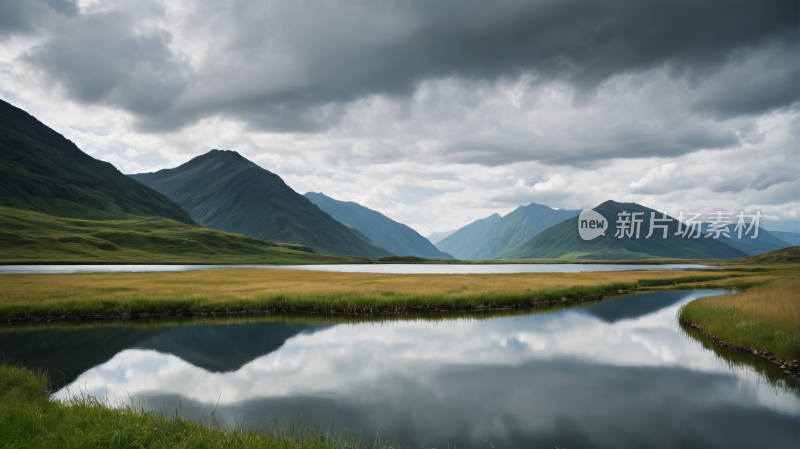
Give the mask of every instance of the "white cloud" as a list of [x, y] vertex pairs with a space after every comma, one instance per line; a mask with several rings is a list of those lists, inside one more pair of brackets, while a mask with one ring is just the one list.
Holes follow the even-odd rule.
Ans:
[[[280, 176], [298, 192], [319, 191], [337, 199], [355, 201], [411, 226], [422, 234], [453, 229], [496, 212], [504, 214], [523, 204], [535, 202], [565, 209], [598, 204], [606, 200], [633, 201], [659, 209], [726, 207], [734, 209], [760, 207], [776, 220], [798, 217], [798, 103], [770, 108], [762, 105], [780, 97], [780, 89], [800, 74], [792, 45], [759, 41], [720, 58], [708, 69], [694, 74], [668, 59], [606, 74], [589, 90], [569, 76], [557, 77], [546, 67], [533, 66], [496, 76], [461, 76], [458, 70], [438, 75], [426, 72], [408, 89], [344, 95], [294, 109], [283, 103], [267, 104], [258, 99], [297, 88], [313, 96], [320, 75], [307, 72], [326, 57], [285, 26], [287, 20], [301, 21], [303, 28], [321, 17], [300, 14], [301, 7], [288, 3], [275, 10], [242, 3], [239, 9], [219, 10], [212, 4], [145, 2], [114, 3], [102, 1], [80, 3], [82, 14], [127, 14], [133, 27], [123, 45], [151, 45], [161, 56], [131, 65], [151, 71], [140, 86], [132, 73], [119, 85], [103, 101], [86, 102], [37, 67], [25, 62], [26, 55], [86, 18], [51, 15], [43, 19], [59, 25], [0, 41], [0, 97], [30, 112], [95, 157], [111, 162], [124, 172], [149, 171], [175, 166], [212, 149], [234, 150]], [[368, 26], [371, 37], [385, 43], [407, 40], [420, 19], [406, 10]], [[166, 91], [173, 104], [156, 95], [147, 102], [134, 94], [159, 86], [157, 62], [178, 63], [175, 90]], [[339, 44], [353, 46], [334, 54], [349, 57], [371, 48], [367, 38], [344, 28], [329, 31]], [[292, 126], [279, 127], [280, 118], [325, 125], [300, 132]], [[125, 104], [158, 105], [163, 111], [146, 117]], [[355, 8], [347, 20], [358, 26], [375, 11]], [[361, 76], [360, 71], [331, 62], [337, 76]], [[346, 86], [324, 85], [336, 92], [352, 88], [350, 78]], [[369, 58], [355, 65], [367, 71]], [[264, 113], [276, 121], [267, 127]], [[727, 104], [727, 113], [720, 112], [719, 104]], [[166, 126], [178, 119], [182, 126]], [[309, 61], [310, 53], [323, 59]], [[738, 98], [725, 97], [732, 90]]]

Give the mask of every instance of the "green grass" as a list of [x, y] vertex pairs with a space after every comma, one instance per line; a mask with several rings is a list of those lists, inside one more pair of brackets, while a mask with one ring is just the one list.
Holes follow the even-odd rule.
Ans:
[[185, 418], [176, 410], [149, 411], [143, 406], [122, 405], [112, 408], [101, 399], [85, 394], [77, 394], [64, 401], [53, 400], [48, 391], [48, 376], [41, 372], [30, 372], [20, 367], [0, 363], [0, 447], [9, 448], [206, 448], [302, 448], [316, 449], [332, 448], [391, 447], [377, 439], [371, 445], [345, 431], [338, 435], [323, 431], [318, 431], [301, 422], [293, 425], [283, 426], [273, 422], [259, 426], [235, 425], [217, 422], [213, 415], [204, 423]]
[[754, 348], [759, 351], [772, 353], [777, 359], [790, 360], [800, 357], [800, 340], [794, 335], [800, 335], [800, 305], [798, 299], [798, 277], [795, 271], [789, 275], [777, 276], [773, 279], [735, 283], [737, 288], [744, 293], [737, 295], [729, 295], [701, 298], [691, 302], [682, 307], [679, 313], [680, 320], [698, 325], [727, 344], [744, 349]]
[[19, 209], [0, 207], [0, 263], [11, 264], [34, 263], [96, 263], [115, 264], [138, 263], [269, 264], [306, 264], [361, 263], [372, 261], [366, 258], [315, 254], [311, 248], [296, 244], [276, 243], [208, 228], [198, 227], [159, 217], [99, 221], [62, 218]]

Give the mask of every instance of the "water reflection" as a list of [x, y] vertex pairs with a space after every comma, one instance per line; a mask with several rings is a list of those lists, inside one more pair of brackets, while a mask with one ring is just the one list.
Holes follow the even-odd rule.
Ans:
[[[182, 326], [142, 329], [119, 329], [107, 334], [92, 334], [109, 329], [28, 331], [23, 333], [48, 335], [18, 351], [17, 357], [34, 356], [40, 343], [50, 341], [41, 361], [58, 353], [59, 345], [75, 359], [104, 361], [82, 373], [56, 395], [64, 397], [69, 390], [84, 389], [122, 401], [131, 396], [147, 396], [154, 406], [180, 402], [184, 413], [194, 416], [208, 415], [218, 400], [216, 415], [231, 423], [245, 417], [254, 424], [285, 416], [348, 428], [372, 436], [379, 427], [387, 438], [411, 446], [446, 444], [457, 447], [677, 447], [796, 447], [800, 437], [800, 398], [790, 389], [767, 384], [745, 365], [732, 364], [683, 331], [675, 318], [680, 305], [700, 296], [727, 293], [720, 289], [632, 295], [604, 301], [589, 307], [493, 319], [420, 320], [330, 325], [287, 323]], [[19, 337], [0, 335], [0, 347], [6, 348]], [[778, 369], [764, 366], [771, 374]]]

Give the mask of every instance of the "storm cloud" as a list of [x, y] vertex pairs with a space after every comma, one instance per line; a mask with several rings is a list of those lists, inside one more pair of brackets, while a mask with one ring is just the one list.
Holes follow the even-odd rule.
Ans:
[[[340, 199], [355, 200], [422, 229], [452, 226], [524, 203], [554, 201], [553, 206], [577, 207], [611, 198], [675, 204], [668, 196], [698, 188], [711, 197], [730, 202], [734, 192], [747, 204], [775, 204], [774, 215], [789, 218], [800, 212], [791, 199], [780, 213], [776, 201], [797, 186], [796, 163], [789, 158], [798, 133], [795, 123], [800, 97], [800, 69], [797, 0], [687, 0], [439, 1], [297, 0], [205, 2], [33, 0], [0, 4], [0, 96], [30, 110], [70, 109], [70, 115], [50, 113], [50, 123], [85, 149], [129, 172], [173, 166], [212, 148], [236, 150], [285, 178], [295, 189], [323, 191]], [[690, 162], [709, 171], [722, 154], [727, 178], [708, 181], [712, 174], [681, 165]], [[596, 179], [596, 193], [574, 191], [575, 179]], [[442, 208], [452, 211], [448, 218], [436, 218]], [[457, 207], [467, 207], [472, 215], [452, 212]], [[756, 154], [773, 155], [773, 166]]]
[[[233, 114], [260, 129], [312, 131], [334, 125], [342, 113], [332, 106], [376, 94], [410, 96], [422, 80], [452, 77], [492, 81], [533, 72], [541, 82], [557, 80], [576, 88], [581, 98], [615, 75], [666, 67], [672, 74], [700, 84], [726, 64], [756, 49], [768, 48], [779, 67], [777, 76], [726, 80], [725, 90], [737, 89], [736, 96], [712, 91], [696, 104], [697, 108], [722, 113], [759, 113], [797, 100], [798, 58], [780, 58], [797, 48], [797, 1], [622, 1], [599, 2], [588, 0], [524, 2], [516, 1], [442, 1], [380, 2], [353, 0], [341, 2], [282, 1], [182, 4], [187, 17], [175, 30], [190, 39], [204, 39], [205, 51], [192, 61], [170, 48], [172, 34], [152, 19], [169, 14], [162, 6], [125, 6], [115, 10], [87, 8], [82, 14], [62, 17], [51, 40], [33, 50], [27, 58], [78, 101], [110, 104], [138, 114], [144, 126], [172, 129], [218, 113]], [[756, 92], [745, 92], [754, 83]]]

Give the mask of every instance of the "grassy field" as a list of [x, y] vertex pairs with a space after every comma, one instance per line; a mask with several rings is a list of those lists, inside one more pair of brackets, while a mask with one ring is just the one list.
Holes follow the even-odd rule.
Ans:
[[702, 298], [685, 305], [680, 311], [680, 319], [695, 323], [713, 335], [734, 346], [754, 348], [760, 351], [769, 351], [777, 358], [785, 360], [800, 358], [800, 298], [800, 277], [795, 269], [794, 272], [776, 276], [773, 281], [763, 285], [756, 285], [739, 295], [727, 295]]
[[99, 221], [62, 218], [24, 210], [0, 207], [0, 264], [47, 263], [100, 263], [111, 264], [144, 263], [259, 264], [306, 264], [361, 263], [374, 260], [356, 257], [315, 254], [312, 249], [301, 245], [276, 243], [212, 229], [189, 225], [164, 218], [145, 218]]
[[345, 432], [339, 435], [317, 431], [302, 423], [286, 426], [270, 425], [262, 427], [231, 426], [215, 422], [211, 416], [209, 422], [201, 423], [186, 419], [173, 411], [146, 412], [141, 408], [128, 406], [113, 408], [93, 396], [79, 395], [63, 402], [53, 400], [47, 390], [48, 380], [46, 373], [33, 373], [22, 368], [0, 363], [0, 448], [62, 448], [71, 447], [112, 449], [117, 448], [274, 448], [287, 449], [299, 447], [314, 449], [351, 449], [371, 447], [391, 447], [377, 440], [370, 444]]
[[727, 286], [772, 280], [773, 272], [704, 273], [672, 271], [635, 271], [564, 273], [472, 274], [450, 275], [436, 274], [414, 275], [330, 272], [281, 269], [231, 268], [176, 273], [8, 274], [0, 276], [0, 318], [11, 319], [68, 315], [138, 315], [180, 311], [196, 313], [275, 309], [358, 313], [403, 310], [442, 310], [495, 308], [611, 294], [630, 290]]

